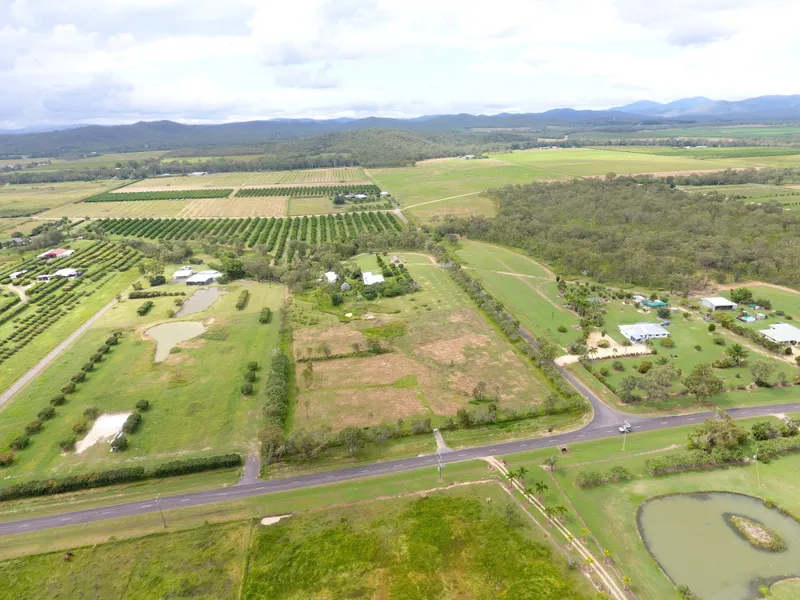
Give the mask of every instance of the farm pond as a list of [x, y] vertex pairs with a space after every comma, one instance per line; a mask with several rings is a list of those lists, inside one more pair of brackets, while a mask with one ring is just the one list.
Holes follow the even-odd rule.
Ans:
[[205, 327], [199, 322], [186, 321], [182, 322], [163, 323], [155, 326], [147, 330], [146, 334], [158, 343], [157, 344], [154, 361], [156, 363], [163, 362], [169, 355], [171, 350], [179, 344], [199, 336], [205, 332]]
[[218, 298], [227, 293], [225, 290], [217, 287], [210, 287], [196, 290], [183, 304], [180, 309], [174, 316], [181, 317], [207, 310]]
[[[760, 499], [734, 493], [714, 492], [667, 495], [646, 502], [639, 508], [638, 523], [643, 540], [654, 558], [675, 584], [687, 586], [702, 600], [749, 600], [762, 597], [758, 588], [787, 578], [800, 576], [800, 523], [776, 509], [767, 507]], [[726, 521], [726, 515], [734, 514], [759, 522], [778, 534], [786, 543], [786, 549], [780, 553], [757, 548], [741, 537]]]

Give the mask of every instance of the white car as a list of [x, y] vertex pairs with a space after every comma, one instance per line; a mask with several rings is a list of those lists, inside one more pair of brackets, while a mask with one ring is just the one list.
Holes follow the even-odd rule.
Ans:
[[624, 422], [624, 424], [619, 427], [619, 432], [624, 434], [625, 433], [629, 433], [632, 431], [632, 427], [628, 422]]

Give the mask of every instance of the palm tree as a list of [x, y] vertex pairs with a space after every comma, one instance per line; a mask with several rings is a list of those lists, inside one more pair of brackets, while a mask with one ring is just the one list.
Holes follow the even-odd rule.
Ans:
[[553, 456], [546, 458], [543, 462], [544, 465], [548, 467], [551, 471], [551, 472], [555, 472], [557, 467], [558, 458], [556, 456]]
[[533, 488], [529, 487], [525, 487], [523, 491], [524, 495], [529, 499], [529, 503], [530, 505], [530, 500], [529, 498], [533, 496], [533, 492], [534, 492]]
[[517, 469], [517, 478], [524, 482], [524, 478], [527, 473], [528, 473], [528, 469], [526, 467], [522, 466]]
[[599, 351], [598, 348], [593, 346], [588, 349], [588, 353], [592, 361], [592, 364], [594, 364], [597, 355]]
[[624, 586], [624, 591], [630, 591], [631, 581], [630, 577], [626, 576], [622, 576], [622, 582]]
[[581, 530], [581, 534], [584, 538], [582, 540], [584, 544], [587, 544], [587, 539], [590, 534], [590, 530], [588, 528], [584, 527]]
[[558, 518], [559, 520], [563, 522], [564, 518], [564, 517], [568, 511], [566, 507], [560, 504], [553, 507], [554, 513]]
[[611, 551], [606, 548], [602, 548], [602, 552], [604, 559], [605, 564], [609, 564], [611, 563], [612, 555]]
[[544, 512], [547, 518], [550, 525], [552, 525], [552, 520], [555, 515], [555, 511], [553, 507], [548, 506], [544, 508]]
[[539, 501], [542, 502], [543, 500], [543, 496], [544, 492], [548, 490], [548, 486], [542, 481], [538, 481], [534, 483], [534, 487], [538, 496]]
[[573, 534], [569, 533], [567, 536], [568, 541], [567, 548], [571, 548], [572, 546], [572, 542], [574, 541], [575, 537]]
[[591, 567], [595, 562], [594, 558], [591, 556], [587, 556], [585, 560], [585, 561], [587, 568], [587, 569], [591, 569]]
[[739, 365], [748, 357], [749, 353], [747, 349], [743, 345], [738, 343], [734, 343], [728, 347], [725, 352], [728, 357], [733, 361], [735, 365]]

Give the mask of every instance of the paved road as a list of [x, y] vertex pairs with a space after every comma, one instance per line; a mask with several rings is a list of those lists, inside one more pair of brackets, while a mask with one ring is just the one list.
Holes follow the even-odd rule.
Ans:
[[[610, 424], [599, 418], [580, 430], [557, 435], [453, 451], [447, 454], [425, 456], [284, 479], [244, 484], [225, 488], [166, 497], [160, 500], [160, 507], [164, 510], [201, 505], [327, 484], [359, 480], [368, 477], [436, 466], [440, 459], [445, 465], [489, 456], [500, 456], [513, 453], [617, 436], [617, 422]], [[0, 536], [150, 513], [160, 509], [154, 499], [109, 506], [56, 515], [0, 524]], [[635, 433], [649, 431], [699, 423], [714, 413], [708, 412], [679, 416], [644, 418], [636, 419]], [[732, 409], [727, 412], [735, 418], [756, 417], [784, 413], [800, 412], [800, 402], [772, 406]]]
[[113, 300], [92, 316], [48, 354], [29, 370], [4, 392], [0, 396], [0, 407], [9, 400], [51, 363], [79, 337], [95, 322], [107, 312], [117, 301]]

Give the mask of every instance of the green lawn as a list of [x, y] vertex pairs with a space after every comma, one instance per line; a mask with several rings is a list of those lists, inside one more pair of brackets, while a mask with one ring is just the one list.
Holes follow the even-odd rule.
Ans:
[[529, 150], [491, 156], [495, 159], [549, 171], [555, 176], [597, 176], [613, 172], [618, 174], [635, 173], [652, 173], [676, 171], [725, 169], [732, 165], [720, 160], [707, 160], [701, 161], [690, 158], [633, 153], [583, 148], [579, 149]]
[[[261, 392], [248, 397], [239, 392], [246, 361], [255, 360], [262, 365], [256, 389], [262, 390], [263, 377], [270, 353], [277, 343], [277, 323], [259, 325], [257, 319], [262, 307], [269, 306], [277, 312], [283, 295], [282, 285], [240, 283], [228, 286], [228, 292], [205, 311], [180, 319], [204, 322], [207, 334], [185, 343], [162, 364], [153, 363], [154, 341], [144, 333], [151, 325], [168, 320], [167, 311], [175, 308], [174, 297], [154, 298], [155, 306], [145, 318], [135, 313], [144, 300], [128, 300], [113, 308], [90, 328], [84, 335], [0, 412], [0, 439], [4, 444], [22, 433], [26, 423], [34, 420], [37, 414], [115, 329], [125, 331], [121, 341], [69, 396], [66, 404], [57, 408], [55, 418], [45, 422], [42, 431], [34, 436], [29, 447], [19, 452], [12, 466], [5, 468], [3, 474], [12, 480], [44, 477], [131, 464], [150, 464], [198, 454], [216, 454], [233, 451], [246, 452], [255, 442], [261, 423]], [[72, 425], [81, 420], [86, 406], [96, 406], [103, 412], [131, 411], [140, 399], [149, 399], [151, 407], [144, 415], [140, 427], [130, 438], [130, 448], [123, 453], [109, 454], [106, 444], [97, 444], [81, 454], [62, 455], [57, 442], [72, 434]], [[247, 307], [240, 312], [233, 307], [244, 285], [252, 292]], [[194, 290], [185, 286], [164, 286], [171, 289]]]
[[539, 279], [554, 280], [554, 276], [546, 268], [520, 252], [490, 244], [464, 239], [459, 243], [461, 247], [455, 252], [465, 265], [475, 269], [507, 272], [530, 276]]
[[[663, 600], [676, 598], [673, 586], [660, 570], [642, 542], [636, 524], [636, 514], [639, 507], [647, 498], [670, 493], [696, 491], [732, 491], [771, 499], [784, 509], [800, 515], [800, 483], [795, 475], [800, 465], [800, 456], [786, 456], [759, 467], [762, 486], [759, 490], [756, 469], [752, 465], [658, 477], [647, 475], [644, 471], [645, 459], [658, 453], [676, 453], [684, 446], [689, 427], [628, 435], [624, 453], [621, 437], [570, 445], [570, 454], [559, 456], [556, 478], [567, 497], [558, 489], [548, 474], [540, 469], [543, 459], [554, 454], [552, 449], [504, 456], [511, 468], [526, 466], [530, 471], [525, 481], [529, 486], [538, 479], [550, 485], [543, 498], [546, 505], [569, 503], [566, 525], [576, 532], [586, 525], [591, 530], [590, 549], [600, 554], [605, 547], [612, 552], [615, 564], [633, 581], [632, 589], [641, 600]], [[607, 471], [615, 465], [626, 466], [634, 475], [632, 482], [580, 489], [574, 483], [576, 475], [583, 470]], [[737, 422], [747, 429], [755, 422], [764, 419], [746, 419]]]

